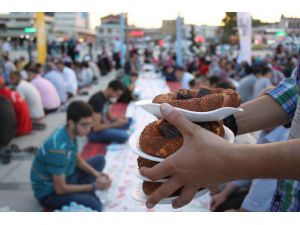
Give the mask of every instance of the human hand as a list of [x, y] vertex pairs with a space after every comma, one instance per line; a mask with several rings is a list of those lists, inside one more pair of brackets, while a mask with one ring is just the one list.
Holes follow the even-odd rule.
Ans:
[[104, 190], [108, 189], [111, 185], [112, 180], [111, 179], [108, 175], [104, 173], [100, 173], [96, 180], [96, 189], [103, 190]]
[[115, 126], [118, 127], [125, 125], [128, 121], [128, 119], [126, 118], [117, 118], [114, 122]]
[[173, 208], [179, 208], [189, 203], [199, 188], [219, 184], [227, 179], [225, 172], [232, 163], [228, 155], [232, 145], [220, 137], [209, 131], [187, 120], [183, 115], [168, 104], [162, 104], [160, 109], [165, 119], [176, 127], [180, 131], [184, 138], [184, 142], [181, 148], [175, 153], [167, 158], [161, 163], [151, 168], [141, 168], [140, 173], [144, 176], [154, 181], [170, 176], [172, 177], [162, 185], [151, 195], [149, 197], [146, 203], [147, 207], [150, 208], [154, 207], [159, 201], [169, 196], [182, 186], [184, 186], [183, 190], [180, 196], [172, 202]]
[[225, 194], [221, 192], [222, 193], [215, 194], [217, 195], [212, 196], [210, 203], [210, 207], [211, 211], [215, 211], [219, 206], [225, 202], [227, 198], [226, 198]]

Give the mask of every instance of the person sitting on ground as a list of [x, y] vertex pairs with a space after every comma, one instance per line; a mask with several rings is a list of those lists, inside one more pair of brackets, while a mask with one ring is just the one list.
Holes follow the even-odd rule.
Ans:
[[46, 208], [59, 209], [63, 206], [68, 204], [73, 201], [91, 208], [97, 211], [102, 211], [102, 203], [95, 193], [96, 190], [104, 190], [110, 187], [111, 183], [110, 177], [102, 171], [105, 165], [105, 159], [102, 155], [98, 155], [86, 161], [81, 158], [78, 154], [78, 147], [76, 137], [82, 137], [87, 135], [92, 126], [93, 118], [92, 119], [93, 112], [91, 106], [82, 101], [74, 101], [67, 107], [67, 124], [54, 132], [37, 152], [32, 165], [30, 178], [35, 198]]
[[167, 82], [168, 81], [177, 81], [176, 77], [175, 76], [174, 67], [172, 66], [166, 66], [164, 70], [163, 74], [165, 77]]
[[[256, 79], [256, 74], [262, 73], [261, 72], [261, 68], [254, 68], [252, 71], [252, 68], [250, 67], [251, 69], [248, 68], [248, 70], [249, 74], [245, 75], [240, 81], [237, 90], [240, 95], [241, 99], [241, 102], [244, 103], [253, 99], [254, 91], [254, 87], [257, 77]], [[251, 72], [253, 71], [253, 73]]]
[[26, 102], [28, 106], [30, 112], [30, 116], [32, 121], [32, 126], [34, 130], [41, 130], [45, 129], [45, 125], [40, 123], [39, 124], [39, 120], [43, 118], [45, 115], [43, 108], [41, 95], [34, 85], [29, 82], [26, 81], [21, 79], [21, 74], [17, 71], [15, 71], [10, 74], [10, 82], [16, 89], [16, 90], [22, 97]]
[[8, 54], [3, 54], [3, 58], [5, 62], [4, 67], [5, 71], [4, 69], [4, 73], [5, 83], [8, 84], [9, 80], [9, 74], [12, 72], [17, 70], [16, 66], [15, 65], [9, 58]]
[[255, 98], [259, 96], [263, 90], [267, 88], [268, 87], [272, 86], [271, 80], [272, 76], [272, 71], [269, 67], [265, 66], [261, 68], [261, 73], [259, 73], [255, 74], [257, 78], [256, 83], [255, 81], [253, 96]]
[[184, 68], [179, 66], [178, 65], [175, 69], [175, 75], [177, 80], [181, 82], [181, 88], [184, 89], [189, 89], [189, 81], [193, 80], [194, 78], [195, 77], [191, 74], [187, 72], [185, 72]]
[[85, 79], [85, 86], [90, 86], [92, 84], [93, 80], [93, 71], [90, 67], [88, 62], [87, 61], [83, 61], [82, 64], [82, 75]]
[[217, 76], [211, 76], [211, 78], [210, 76], [208, 80], [209, 86], [209, 87], [214, 88], [216, 88], [216, 86], [221, 80], [221, 78]]
[[66, 86], [67, 91], [69, 99], [77, 95], [78, 85], [78, 81], [75, 74], [74, 70], [67, 66], [66, 67], [63, 61], [58, 61], [56, 64], [57, 69], [62, 73]]
[[18, 92], [14, 91], [11, 90], [6, 87], [5, 88], [5, 83], [4, 78], [0, 76], [0, 96], [2, 96], [6, 98], [12, 105], [14, 109], [14, 112], [16, 116], [17, 123], [16, 136], [20, 136], [28, 134], [32, 131], [32, 123], [30, 117], [29, 109], [25, 101]]
[[133, 92], [135, 87], [136, 80], [138, 79], [138, 74], [133, 72], [131, 76], [124, 75], [121, 79], [121, 81], [124, 87], [124, 91], [122, 95], [118, 100], [117, 102], [128, 103], [132, 102], [131, 101], [136, 99], [136, 97]]
[[16, 118], [12, 104], [4, 97], [0, 95], [0, 122], [1, 120], [0, 127], [0, 158], [3, 164], [8, 164], [10, 161], [11, 155], [11, 151], [9, 150], [7, 145], [8, 145], [15, 135], [17, 126], [17, 123]]
[[67, 102], [67, 92], [62, 74], [54, 69], [53, 65], [49, 63], [46, 63], [43, 69], [43, 77], [50, 81], [55, 87], [59, 96], [62, 105], [63, 104]]
[[28, 73], [29, 77], [29, 79], [39, 92], [41, 96], [42, 100], [43, 107], [46, 114], [51, 113], [57, 111], [57, 110], [61, 104], [61, 102], [59, 96], [55, 87], [50, 81], [41, 76], [40, 72], [39, 65], [29, 65], [26, 69]]
[[112, 80], [108, 85], [106, 89], [98, 92], [92, 96], [89, 100], [89, 104], [93, 107], [94, 112], [93, 116], [94, 122], [92, 130], [88, 136], [89, 140], [93, 142], [103, 142], [108, 143], [112, 142], [123, 143], [127, 141], [129, 137], [128, 130], [131, 122], [131, 118], [115, 118], [112, 116], [109, 108], [111, 104], [116, 102], [123, 93], [124, 92], [124, 88], [121, 81], [117, 80]]
[[231, 81], [227, 80], [228, 81], [223, 81], [219, 82], [216, 86], [216, 88], [231, 89], [235, 90], [236, 89], [234, 85], [233, 85]]

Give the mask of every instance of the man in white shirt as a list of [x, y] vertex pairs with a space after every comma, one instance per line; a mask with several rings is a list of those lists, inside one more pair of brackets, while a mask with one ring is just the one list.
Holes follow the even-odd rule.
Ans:
[[64, 80], [66, 84], [66, 87], [69, 98], [70, 98], [76, 95], [77, 93], [78, 85], [78, 81], [75, 72], [70, 68], [66, 66], [65, 65], [62, 61], [58, 61], [56, 65], [58, 70], [61, 72], [62, 72]]
[[[43, 109], [42, 100], [41, 96], [37, 89], [30, 83], [26, 81], [21, 79], [21, 74], [17, 71], [13, 71], [15, 72], [10, 73], [10, 83], [16, 87], [16, 91], [18, 91], [26, 102], [30, 111], [30, 116], [32, 120], [32, 122], [35, 123], [39, 120], [44, 117], [45, 114]], [[33, 125], [34, 128], [34, 124]]]
[[175, 75], [177, 79], [177, 80], [181, 82], [181, 88], [183, 89], [187, 89], [191, 88], [189, 86], [189, 82], [194, 79], [194, 76], [191, 74], [187, 72], [186, 73], [183, 67], [176, 67], [175, 70]]

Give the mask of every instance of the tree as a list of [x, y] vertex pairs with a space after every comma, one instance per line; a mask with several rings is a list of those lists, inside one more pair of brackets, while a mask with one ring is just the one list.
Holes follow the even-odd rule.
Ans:
[[223, 26], [223, 36], [222, 38], [223, 42], [228, 42], [231, 35], [236, 35], [237, 33], [237, 17], [236, 12], [227, 12], [226, 11], [225, 16], [222, 20]]
[[194, 51], [194, 47], [198, 47], [198, 46], [195, 40], [196, 36], [195, 33], [195, 29], [194, 25], [191, 26], [190, 35], [190, 40], [191, 42], [190, 49], [193, 53]]

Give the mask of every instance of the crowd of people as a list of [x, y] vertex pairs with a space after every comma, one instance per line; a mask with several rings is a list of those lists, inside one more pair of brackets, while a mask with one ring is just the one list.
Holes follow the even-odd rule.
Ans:
[[[95, 61], [89, 55], [80, 62], [74, 57], [49, 57], [45, 65], [27, 61], [23, 56], [13, 62], [7, 53], [3, 53], [0, 58], [0, 117], [4, 122], [0, 124], [0, 150], [2, 161], [9, 162], [9, 143], [13, 137], [30, 134], [33, 130], [38, 132], [47, 128], [41, 121], [46, 115], [60, 110], [66, 112], [66, 125], [56, 130], [36, 153], [31, 170], [31, 179], [34, 195], [44, 207], [56, 209], [73, 201], [83, 204], [97, 211], [102, 211], [102, 204], [95, 194], [95, 190], [105, 190], [111, 186], [111, 178], [102, 172], [106, 159], [102, 156], [97, 156], [85, 162], [78, 154], [76, 136], [87, 136], [89, 141], [103, 143], [126, 143], [129, 137], [128, 130], [132, 122], [132, 118], [114, 118], [109, 107], [116, 102], [129, 102], [138, 98], [134, 93], [135, 83], [144, 63], [154, 64], [157, 70], [167, 82], [179, 82], [182, 89], [198, 89], [203, 86], [215, 88], [228, 88], [237, 90], [241, 97], [242, 107], [245, 112], [225, 119], [224, 123], [237, 135], [259, 130], [261, 131], [257, 140], [258, 147], [264, 144], [285, 141], [289, 138], [297, 138], [297, 128], [289, 128], [296, 110], [298, 96], [297, 81], [297, 66], [299, 62], [298, 56], [282, 49], [276, 50], [273, 55], [252, 58], [252, 62], [238, 62], [236, 58], [218, 56], [212, 50], [204, 54], [194, 53], [193, 58], [182, 65], [176, 65], [176, 56], [171, 49], [168, 53], [162, 48], [158, 55], [148, 48], [142, 55], [138, 49], [132, 49], [122, 69], [119, 56], [114, 54], [110, 58], [104, 49]], [[212, 161], [216, 164], [201, 163], [197, 165], [187, 161], [196, 162], [198, 156], [191, 149], [190, 156], [182, 156], [180, 151], [175, 154], [183, 159], [180, 163], [176, 161], [178, 168], [199, 169], [211, 168], [213, 178], [204, 176], [194, 177], [182, 173], [184, 183], [189, 189], [190, 193], [182, 196], [172, 204], [177, 208], [189, 202], [194, 192], [202, 185], [210, 185], [211, 201], [211, 211], [259, 211], [278, 210], [294, 211], [300, 209], [299, 198], [300, 189], [298, 181], [267, 179], [250, 179], [271, 177], [271, 172], [266, 175], [234, 175], [232, 171], [223, 177], [218, 174], [223, 168], [221, 163]], [[226, 144], [212, 135], [199, 130], [188, 141], [193, 147], [202, 146], [206, 150], [217, 148], [236, 149], [232, 145]], [[92, 95], [87, 102], [70, 100], [79, 94], [86, 94], [86, 88], [97, 82], [100, 76], [104, 76], [114, 69], [118, 70], [117, 79], [111, 81], [106, 88]], [[155, 179], [174, 171], [168, 170], [170, 161], [166, 161], [150, 170], [142, 169], [144, 175]], [[164, 184], [148, 201], [147, 206], [152, 207], [167, 194], [180, 184], [178, 182], [167, 190]], [[182, 118], [182, 125], [171, 116], [176, 113], [167, 107], [172, 113], [165, 113], [167, 119], [172, 123], [185, 135], [192, 125]], [[244, 149], [244, 141], [237, 142], [237, 146]], [[214, 143], [206, 143], [204, 137]], [[216, 151], [216, 155], [225, 153]], [[193, 183], [192, 179], [200, 180]], [[249, 180], [239, 180], [244, 178]]]

